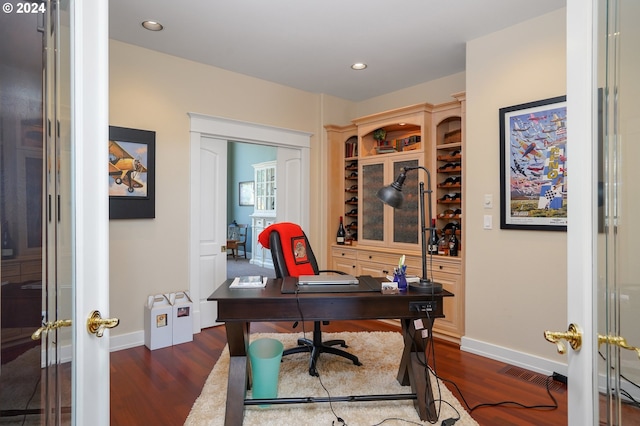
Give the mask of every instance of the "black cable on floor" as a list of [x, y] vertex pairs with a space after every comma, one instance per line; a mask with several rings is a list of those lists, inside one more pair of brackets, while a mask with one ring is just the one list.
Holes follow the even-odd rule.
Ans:
[[[491, 403], [481, 403], [471, 407], [466, 400], [456, 383], [448, 379], [437, 376], [439, 378], [443, 381], [453, 385], [460, 396], [466, 407], [469, 412], [470, 413], [477, 409], [482, 408], [502, 406], [506, 405], [528, 409], [536, 409], [552, 411], [558, 408], [558, 403], [556, 399], [552, 394], [549, 385], [553, 378], [552, 376], [547, 376], [545, 383], [547, 392], [553, 403], [552, 405], [547, 405], [543, 404], [537, 405], [528, 405], [515, 401], [503, 401]], [[433, 372], [434, 376], [435, 372]]]

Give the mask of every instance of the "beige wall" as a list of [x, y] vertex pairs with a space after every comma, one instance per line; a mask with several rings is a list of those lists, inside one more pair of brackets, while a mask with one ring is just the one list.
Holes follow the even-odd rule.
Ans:
[[[110, 220], [110, 258], [111, 316], [121, 318], [120, 326], [113, 330], [112, 337], [143, 330], [143, 305], [147, 295], [179, 290], [188, 288], [189, 182], [189, 126], [188, 111], [310, 132], [314, 134], [311, 141], [311, 186], [316, 187], [321, 168], [319, 149], [323, 132], [320, 120], [320, 96], [316, 95], [111, 40], [110, 45], [110, 125], [156, 131], [156, 218], [152, 220]], [[318, 206], [321, 202], [319, 191], [311, 191], [311, 206]], [[319, 223], [317, 208], [311, 208], [311, 223]], [[319, 233], [314, 227], [309, 234]]]
[[423, 83], [404, 89], [394, 92], [369, 99], [358, 103], [356, 112], [358, 117], [364, 116], [406, 106], [422, 103], [438, 104], [453, 101], [451, 95], [465, 90], [465, 71]]
[[[544, 340], [542, 330], [566, 330], [566, 232], [500, 230], [499, 127], [499, 108], [566, 94], [565, 8], [547, 15], [472, 41], [467, 44], [467, 113], [465, 194], [467, 198], [464, 225], [466, 229], [466, 337], [498, 346], [546, 358], [555, 358], [555, 347]], [[486, 213], [493, 215], [493, 230], [483, 230], [483, 217]], [[489, 210], [483, 208], [484, 194], [493, 194], [494, 207]]]

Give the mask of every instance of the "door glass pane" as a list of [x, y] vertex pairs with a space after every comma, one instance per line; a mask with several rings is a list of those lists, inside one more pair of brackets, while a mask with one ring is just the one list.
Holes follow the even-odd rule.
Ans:
[[40, 393], [43, 380], [41, 365], [41, 341], [31, 340], [31, 334], [41, 326], [43, 305], [42, 246], [43, 166], [43, 33], [37, 30], [44, 25], [44, 14], [1, 13], [0, 18], [0, 116], [0, 221], [2, 240], [1, 289], [0, 372], [0, 407], [4, 411], [0, 423], [19, 424], [39, 424], [42, 420], [38, 409], [42, 408]]
[[[403, 204], [401, 208], [393, 210], [393, 221], [394, 225], [393, 230], [393, 242], [418, 244], [419, 240], [419, 227], [418, 223], [419, 219], [419, 181], [427, 182], [423, 170], [413, 170], [408, 173], [402, 190], [404, 197]], [[401, 169], [418, 166], [418, 160], [411, 160], [407, 161], [393, 162], [393, 175], [397, 176], [401, 173]]]
[[[73, 314], [72, 259], [72, 187], [71, 164], [71, 109], [70, 34], [68, 2], [57, 2], [51, 2], [55, 23], [55, 46], [54, 65], [55, 69], [54, 96], [55, 131], [53, 135], [53, 154], [58, 167], [54, 168], [55, 194], [51, 202], [54, 206], [52, 220], [55, 231], [55, 251], [47, 256], [55, 265], [54, 281], [48, 287], [48, 312], [55, 312], [55, 320], [71, 320]], [[72, 327], [63, 327], [55, 330], [50, 337], [51, 352], [56, 351], [50, 358], [51, 377], [55, 380], [55, 387], [48, 397], [58, 424], [67, 425], [71, 424], [72, 389]], [[84, 328], [84, 324], [76, 321], [76, 326]]]
[[362, 187], [361, 191], [362, 209], [361, 221], [362, 225], [362, 238], [366, 240], [383, 241], [384, 237], [384, 204], [377, 198], [376, 194], [379, 189], [388, 184], [384, 182], [384, 166], [381, 162], [376, 164], [363, 165], [361, 174], [362, 178]]
[[[636, 25], [640, 15], [640, 4], [634, 0], [602, 0], [599, 8], [600, 38], [598, 71], [603, 77], [600, 82], [601, 118], [600, 170], [603, 193], [600, 212], [598, 248], [599, 281], [598, 290], [598, 334], [624, 338], [629, 346], [640, 347], [640, 328], [636, 327], [640, 319], [640, 265], [637, 261], [637, 255], [640, 251], [640, 222], [636, 219], [640, 213], [640, 170], [637, 165], [640, 154], [640, 82], [637, 78], [640, 68], [637, 58], [636, 46], [640, 41], [640, 28]], [[599, 347], [600, 360], [599, 371], [602, 382], [599, 415], [601, 423], [612, 425], [633, 424], [640, 416], [640, 391], [640, 361], [636, 352], [611, 344], [604, 344]]]

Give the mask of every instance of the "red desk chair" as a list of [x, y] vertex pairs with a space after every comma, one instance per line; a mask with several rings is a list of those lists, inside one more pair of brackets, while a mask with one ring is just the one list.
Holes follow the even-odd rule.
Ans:
[[[282, 222], [268, 226], [257, 238], [263, 247], [270, 249], [272, 255], [276, 277], [281, 278], [288, 276], [297, 277], [301, 275], [317, 275], [323, 272], [344, 273], [340, 271], [319, 270], [317, 262], [307, 238], [300, 226], [289, 222]], [[313, 339], [302, 338], [298, 339], [298, 346], [284, 351], [283, 356], [295, 353], [310, 352], [309, 375], [318, 376], [316, 365], [320, 353], [329, 353], [347, 358], [357, 365], [362, 365], [357, 357], [343, 350], [333, 347], [337, 345], [347, 348], [346, 342], [342, 340], [332, 340], [323, 342], [321, 328], [322, 322], [326, 325], [328, 321], [314, 321]]]

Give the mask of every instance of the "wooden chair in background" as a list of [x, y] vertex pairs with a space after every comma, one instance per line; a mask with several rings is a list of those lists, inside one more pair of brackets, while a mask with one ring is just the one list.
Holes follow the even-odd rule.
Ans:
[[246, 224], [233, 224], [228, 226], [227, 249], [230, 250], [235, 261], [239, 255], [239, 249], [242, 248], [245, 260], [247, 259], [246, 248], [246, 244], [248, 225]]

